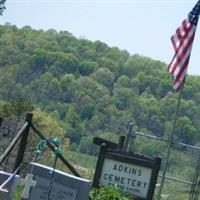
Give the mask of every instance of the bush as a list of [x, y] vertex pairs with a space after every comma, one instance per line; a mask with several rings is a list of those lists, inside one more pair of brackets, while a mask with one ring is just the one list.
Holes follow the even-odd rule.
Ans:
[[128, 197], [122, 193], [117, 189], [112, 187], [103, 187], [99, 189], [93, 189], [90, 193], [90, 200], [130, 200], [132, 199]]

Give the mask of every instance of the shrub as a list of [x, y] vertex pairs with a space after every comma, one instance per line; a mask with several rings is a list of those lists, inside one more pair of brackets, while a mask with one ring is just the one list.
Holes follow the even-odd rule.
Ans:
[[90, 193], [90, 200], [130, 200], [132, 199], [128, 197], [121, 192], [116, 188], [110, 187], [103, 187], [99, 189], [93, 189]]

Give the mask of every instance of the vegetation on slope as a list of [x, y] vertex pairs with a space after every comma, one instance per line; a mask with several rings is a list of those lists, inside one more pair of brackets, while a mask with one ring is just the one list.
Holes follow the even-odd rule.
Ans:
[[[86, 39], [79, 39], [75, 37], [70, 33], [66, 31], [57, 32], [52, 29], [47, 31], [39, 30], [34, 30], [30, 27], [26, 26], [20, 29], [10, 24], [0, 25], [1, 42], [0, 61], [0, 103], [1, 115], [9, 115], [9, 113], [15, 113], [19, 114], [23, 111], [31, 110], [38, 107], [52, 118], [57, 121], [64, 131], [63, 135], [70, 140], [71, 148], [83, 152], [95, 154], [97, 149], [91, 144], [92, 136], [99, 135], [103, 137], [116, 139], [117, 135], [126, 133], [126, 127], [129, 121], [133, 121], [137, 130], [141, 132], [146, 132], [158, 136], [163, 136], [167, 138], [171, 131], [175, 108], [178, 94], [174, 92], [171, 85], [170, 76], [166, 71], [166, 64], [149, 58], [137, 55], [131, 55], [125, 50], [120, 50], [116, 47], [110, 47], [106, 44], [100, 41], [92, 42]], [[181, 105], [180, 115], [175, 140], [193, 145], [200, 143], [200, 77], [196, 76], [188, 76]], [[165, 147], [160, 146], [161, 149]]]
[[[117, 142], [118, 135], [127, 133], [127, 125], [130, 121], [134, 121], [134, 128], [139, 132], [147, 133], [168, 139], [171, 131], [178, 94], [174, 92], [171, 85], [170, 76], [167, 72], [165, 63], [135, 54], [131, 55], [126, 51], [111, 47], [100, 41], [92, 42], [86, 39], [77, 38], [67, 31], [56, 32], [55, 30], [33, 30], [29, 25], [20, 29], [10, 24], [0, 25], [0, 42], [1, 46], [0, 57], [0, 116], [5, 117], [13, 114], [18, 115], [24, 112], [33, 111], [40, 126], [47, 135], [58, 135], [67, 139], [62, 147], [67, 150], [69, 140], [71, 150], [97, 155], [98, 148], [92, 144], [93, 137], [97, 135]], [[180, 114], [174, 140], [192, 145], [200, 145], [200, 76], [188, 76], [184, 90], [183, 98], [181, 102]], [[169, 164], [171, 173], [179, 177], [183, 176], [190, 181], [194, 173], [195, 159], [195, 152], [179, 146], [174, 146]], [[135, 150], [151, 157], [164, 154], [166, 143], [152, 141], [144, 139], [135, 142]], [[88, 163], [80, 164], [80, 153], [79, 156], [72, 156], [72, 162], [88, 168]], [[183, 199], [182, 195], [175, 186], [177, 194], [169, 192], [174, 198]], [[45, 160], [45, 163], [51, 163], [51, 157], [49, 153], [49, 161]], [[87, 176], [91, 177], [91, 172], [86, 172]]]

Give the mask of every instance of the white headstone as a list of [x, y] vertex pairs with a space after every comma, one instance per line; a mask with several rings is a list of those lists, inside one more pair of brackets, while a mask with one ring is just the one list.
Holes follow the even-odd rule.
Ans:
[[25, 186], [23, 191], [21, 197], [25, 199], [28, 199], [29, 197], [30, 190], [31, 188], [36, 186], [37, 182], [33, 180], [33, 175], [31, 174], [27, 174], [26, 178], [24, 178], [26, 179], [22, 181], [22, 184], [26, 185]]
[[[50, 199], [53, 200], [87, 200], [88, 198], [89, 190], [90, 192], [91, 181], [73, 176], [69, 174], [56, 170], [55, 171], [53, 175], [53, 180], [52, 177], [52, 173], [53, 169], [49, 167], [35, 163], [31, 163], [29, 166], [29, 173], [33, 174], [34, 180], [37, 182], [36, 186], [31, 188], [29, 196], [29, 200], [42, 200], [47, 199], [47, 198], [50, 193]], [[48, 191], [51, 190], [51, 192]]]

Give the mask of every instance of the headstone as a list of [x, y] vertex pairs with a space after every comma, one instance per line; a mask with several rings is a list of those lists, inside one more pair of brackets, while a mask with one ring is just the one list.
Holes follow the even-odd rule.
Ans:
[[8, 190], [0, 189], [0, 200], [7, 200], [8, 198], [8, 193], [9, 195]]
[[0, 171], [0, 200], [13, 200], [13, 195], [15, 191], [17, 183], [19, 182], [20, 177], [17, 175], [16, 175], [12, 177], [12, 174], [6, 172]]
[[[30, 189], [29, 200], [45, 200], [49, 197], [47, 196], [50, 195], [49, 199], [52, 200], [87, 200], [88, 198], [89, 190], [90, 192], [91, 181], [77, 177], [71, 175], [60, 171], [59, 170], [55, 170], [52, 175], [52, 173], [53, 169], [49, 167], [39, 164], [35, 163], [30, 163], [29, 168], [29, 173], [33, 175], [33, 177], [36, 182], [36, 186]], [[51, 190], [51, 192], [48, 191]]]
[[31, 174], [27, 174], [26, 178], [22, 181], [20, 182], [25, 186], [23, 191], [21, 195], [21, 196], [23, 199], [27, 199], [29, 198], [30, 190], [31, 188], [36, 186], [37, 182], [33, 180], [33, 175]]

